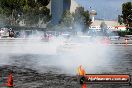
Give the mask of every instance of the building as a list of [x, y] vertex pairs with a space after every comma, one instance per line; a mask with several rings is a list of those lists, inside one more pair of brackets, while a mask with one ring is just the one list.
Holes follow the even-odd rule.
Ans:
[[107, 26], [107, 29], [114, 31], [125, 31], [126, 30], [126, 26], [124, 25], [119, 25], [119, 23], [117, 21], [113, 20], [94, 20], [94, 22], [90, 25], [89, 29], [100, 30], [102, 28], [100, 26], [103, 21]]
[[52, 21], [51, 19], [52, 24], [58, 24], [60, 21], [62, 17], [64, 11], [69, 10], [70, 10], [71, 0], [51, 0], [51, 7]]
[[79, 6], [76, 1], [77, 0], [51, 0], [51, 10], [52, 18], [51, 23], [54, 24], [58, 24], [60, 21], [62, 17], [64, 11], [69, 10], [70, 10], [71, 13], [75, 12], [76, 7], [78, 7]]
[[112, 21], [100, 20], [94, 20], [94, 22], [90, 25], [90, 29], [101, 29], [100, 26], [102, 22], [103, 22], [107, 25], [108, 29], [114, 29], [115, 25], [116, 27], [118, 23], [117, 21]]
[[81, 6], [75, 1], [77, 0], [71, 0], [70, 13], [75, 13], [76, 8]]
[[117, 20], [95, 20], [95, 15], [96, 17], [97, 13], [95, 10], [93, 10], [90, 12], [91, 20], [92, 18], [92, 23], [89, 28], [90, 29], [96, 30], [100, 30], [102, 28], [100, 27], [102, 23], [105, 23], [107, 26], [108, 31], [109, 30], [116, 31], [125, 31], [126, 30], [126, 26], [124, 24], [120, 25]]
[[121, 26], [115, 26], [115, 29], [119, 31], [125, 31], [126, 30], [126, 26], [125, 26], [119, 25]]
[[126, 29], [125, 25], [121, 25], [117, 22], [119, 21], [113, 20], [95, 20], [95, 15], [96, 17], [97, 13], [95, 10], [92, 10], [90, 13], [92, 19], [92, 23], [89, 28], [90, 29], [96, 30], [100, 30], [102, 28], [100, 27], [102, 23], [106, 24], [108, 30], [115, 31], [125, 31]]
[[93, 9], [90, 13], [92, 20], [93, 23], [95, 21], [95, 17], [97, 14], [98, 13], [94, 10]]
[[58, 24], [61, 19], [61, 17], [63, 13], [64, 9], [63, 11], [63, 0], [52, 0], [51, 3], [51, 10], [52, 18], [51, 23], [54, 24]]

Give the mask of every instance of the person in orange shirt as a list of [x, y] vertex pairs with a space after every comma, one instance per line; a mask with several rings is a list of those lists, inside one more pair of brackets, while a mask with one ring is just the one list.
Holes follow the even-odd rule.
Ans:
[[82, 66], [81, 64], [78, 68], [78, 72], [80, 76], [85, 76], [86, 73], [83, 67]]

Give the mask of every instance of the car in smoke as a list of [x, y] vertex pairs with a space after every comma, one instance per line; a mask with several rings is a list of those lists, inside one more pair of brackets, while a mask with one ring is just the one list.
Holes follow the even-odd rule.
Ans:
[[109, 36], [109, 39], [112, 40], [119, 40], [120, 38], [120, 36]]
[[92, 38], [92, 42], [93, 44], [102, 45], [107, 45], [111, 43], [111, 39], [110, 41], [109, 37], [105, 36], [95, 36], [93, 37]]
[[52, 40], [53, 36], [52, 34], [45, 33], [41, 36], [41, 40], [45, 42], [48, 42]]
[[69, 33], [63, 33], [58, 36], [59, 37], [65, 39], [69, 39], [71, 36], [71, 34]]
[[57, 52], [71, 52], [80, 51], [78, 50], [82, 49], [86, 47], [90, 47], [88, 46], [93, 42], [89, 42], [91, 41], [91, 36], [75, 36], [77, 37], [73, 36], [75, 37], [70, 37], [70, 38], [64, 41], [63, 42], [57, 49]]

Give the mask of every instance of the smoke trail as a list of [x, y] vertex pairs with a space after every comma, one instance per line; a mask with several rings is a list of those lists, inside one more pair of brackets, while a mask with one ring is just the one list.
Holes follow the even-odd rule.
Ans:
[[[68, 39], [67, 39], [62, 36], [61, 35], [57, 37], [55, 35], [49, 42], [45, 42], [40, 39], [41, 32], [40, 35], [33, 35], [26, 39], [6, 39], [0, 40], [0, 47], [1, 49], [0, 54], [3, 54], [4, 56], [0, 58], [1, 60], [0, 64], [9, 64], [9, 62], [13, 64], [14, 65], [19, 65], [32, 68], [33, 69], [35, 69], [41, 72], [47, 72], [46, 67], [53, 68], [50, 70], [56, 71], [52, 69], [61, 69], [57, 71], [60, 73], [62, 73], [60, 72], [71, 74], [75, 74], [78, 66], [81, 65], [83, 65], [89, 73], [103, 72], [105, 70], [106, 73], [108, 71], [112, 68], [105, 68], [105, 67], [110, 61], [110, 57], [109, 52], [111, 51], [111, 47], [107, 46], [108, 45], [98, 43], [93, 40], [95, 39], [87, 38], [85, 40], [85, 36], [83, 34], [80, 40], [79, 34], [79, 36], [72, 36]], [[96, 41], [100, 41], [100, 39], [96, 39]], [[30, 55], [33, 57], [28, 57], [28, 55]], [[3, 58], [6, 58], [6, 60], [1, 59]], [[83, 39], [83, 43], [82, 41]]]

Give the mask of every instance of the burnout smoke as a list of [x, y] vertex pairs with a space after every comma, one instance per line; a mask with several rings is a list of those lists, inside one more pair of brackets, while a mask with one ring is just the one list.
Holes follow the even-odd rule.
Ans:
[[[1, 57], [1, 60], [0, 64], [7, 64], [20, 65], [25, 67], [29, 67], [33, 69], [35, 69], [41, 72], [43, 72], [53, 70], [53, 71], [61, 73], [76, 74], [77, 68], [80, 65], [84, 66], [87, 72], [91, 73], [102, 72], [105, 70], [105, 72], [110, 70], [112, 68], [105, 68], [106, 64], [108, 64], [110, 61], [110, 53], [109, 55], [110, 50], [111, 50], [109, 46], [105, 44], [101, 44], [96, 42], [93, 42], [89, 37], [87, 40], [87, 38], [82, 42], [83, 37], [81, 39], [77, 36], [72, 36], [68, 39], [65, 38], [61, 36], [55, 37], [55, 36], [48, 42], [43, 41], [36, 35], [32, 36], [28, 37], [30, 38], [24, 39], [1, 39], [0, 42], [0, 47], [1, 49], [0, 54], [2, 54], [5, 56]], [[48, 69], [49, 70], [45, 70], [48, 68], [45, 67], [49, 67]], [[4, 61], [2, 58], [5, 58]], [[82, 35], [81, 36], [85, 36], [83, 35]], [[98, 40], [97, 38], [96, 41]], [[51, 69], [49, 69], [50, 68], [51, 66]], [[56, 70], [59, 69], [61, 70]]]
[[62, 51], [61, 55], [60, 56], [60, 62], [61, 66], [59, 67], [63, 67], [67, 69], [67, 72], [74, 73], [75, 73], [76, 70], [77, 72], [77, 67], [80, 65], [84, 66], [84, 68], [88, 71], [86, 72], [93, 73], [99, 73], [104, 71], [105, 72], [109, 71], [112, 68], [105, 68], [106, 65], [109, 64], [110, 60], [109, 51], [110, 53], [109, 49], [110, 50], [109, 46], [97, 44], [95, 43], [90, 44], [92, 45], [87, 44], [83, 44], [76, 47], [71, 47], [70, 46], [70, 50], [71, 48], [74, 50], [71, 50], [71, 52], [66, 51], [68, 52], [66, 55], [66, 53]]

